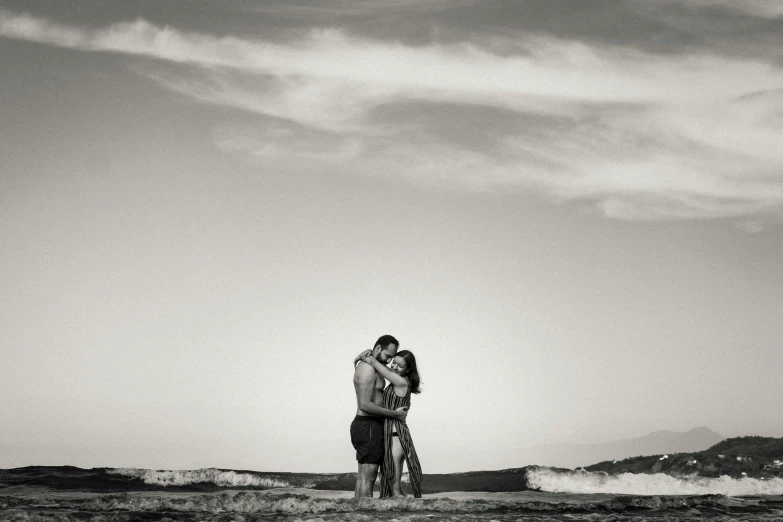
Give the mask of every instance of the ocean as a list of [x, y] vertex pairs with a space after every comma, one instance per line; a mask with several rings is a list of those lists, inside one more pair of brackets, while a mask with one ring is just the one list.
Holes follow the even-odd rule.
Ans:
[[328, 489], [351, 479], [352, 475], [280, 474], [211, 469], [182, 471], [97, 468], [88, 470], [64, 466], [60, 467], [31, 467], [0, 471], [0, 521], [195, 521], [215, 522], [242, 521], [366, 521], [377, 520], [401, 522], [440, 521], [671, 521], [706, 520], [783, 521], [783, 479], [678, 478], [657, 474], [608, 476], [600, 473], [575, 472], [539, 467], [524, 470], [526, 490], [501, 492], [459, 491], [428, 493], [421, 499], [354, 499], [352, 490]]

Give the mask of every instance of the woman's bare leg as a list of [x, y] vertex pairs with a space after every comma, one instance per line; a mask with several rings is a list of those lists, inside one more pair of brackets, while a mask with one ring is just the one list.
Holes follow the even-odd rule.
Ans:
[[393, 496], [404, 496], [401, 487], [401, 482], [403, 465], [404, 453], [402, 446], [398, 437], [394, 436], [392, 439], [392, 455], [394, 463], [394, 478], [392, 486]]

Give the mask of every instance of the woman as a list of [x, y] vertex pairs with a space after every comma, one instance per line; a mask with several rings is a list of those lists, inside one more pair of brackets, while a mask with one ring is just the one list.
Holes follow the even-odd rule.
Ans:
[[[415, 498], [421, 498], [421, 490], [422, 474], [419, 462], [407, 424], [392, 418], [385, 418], [384, 425], [385, 456], [381, 468], [380, 498], [404, 496], [401, 485], [403, 458], [406, 460], [412, 489]], [[420, 393], [420, 380], [414, 354], [406, 350], [398, 352], [391, 362], [389, 369], [370, 355], [370, 349], [356, 357], [355, 362], [361, 360], [373, 366], [376, 371], [389, 382], [383, 393], [383, 407], [392, 410], [402, 407], [410, 407], [411, 393]]]

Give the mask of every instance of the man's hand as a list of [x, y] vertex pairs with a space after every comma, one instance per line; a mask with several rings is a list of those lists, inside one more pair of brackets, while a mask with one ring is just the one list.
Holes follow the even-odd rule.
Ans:
[[395, 415], [396, 419], [402, 422], [405, 422], [407, 417], [408, 411], [408, 407], [402, 407], [395, 410]]

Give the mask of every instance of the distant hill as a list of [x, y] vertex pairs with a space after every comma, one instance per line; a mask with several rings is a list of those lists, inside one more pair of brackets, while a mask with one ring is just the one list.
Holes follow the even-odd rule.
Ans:
[[658, 455], [669, 453], [695, 452], [705, 450], [722, 441], [723, 437], [706, 427], [699, 427], [685, 432], [657, 431], [644, 436], [604, 443], [584, 445], [560, 444], [546, 444], [527, 447], [522, 450], [525, 465], [531, 464], [567, 468], [576, 468], [608, 460], [615, 460], [644, 455]]
[[650, 456], [640, 456], [613, 462], [605, 461], [586, 467], [587, 471], [603, 471], [611, 474], [626, 473], [665, 473], [675, 475], [687, 475], [696, 474], [703, 477], [716, 477], [727, 475], [734, 478], [749, 477], [760, 478], [783, 477], [783, 438], [748, 436], [727, 439], [703, 451], [687, 453], [667, 453]]

